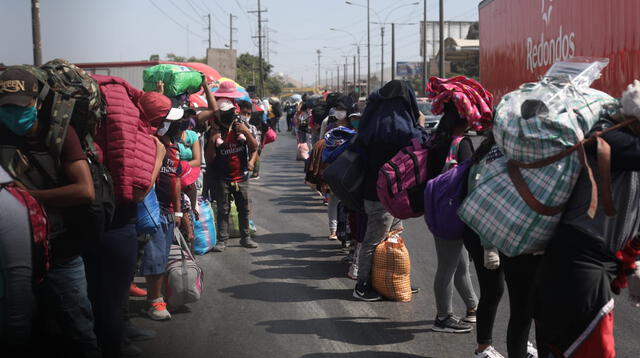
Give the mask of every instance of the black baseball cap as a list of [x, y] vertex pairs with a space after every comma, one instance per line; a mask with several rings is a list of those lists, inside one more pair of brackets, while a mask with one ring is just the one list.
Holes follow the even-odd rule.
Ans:
[[0, 106], [9, 105], [15, 105], [25, 107], [29, 105], [34, 98], [38, 97], [39, 89], [38, 82], [35, 76], [26, 71], [19, 69], [9, 69], [0, 74]]

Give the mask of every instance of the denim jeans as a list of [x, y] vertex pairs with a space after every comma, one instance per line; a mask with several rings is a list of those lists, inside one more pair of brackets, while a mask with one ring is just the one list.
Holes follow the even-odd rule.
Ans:
[[233, 196], [238, 212], [238, 218], [240, 229], [241, 239], [246, 239], [250, 238], [249, 218], [250, 214], [249, 197], [249, 182], [233, 183], [219, 180], [215, 182], [215, 197], [217, 204], [217, 241], [224, 242], [229, 239], [229, 221], [231, 202], [231, 196]]
[[367, 226], [366, 233], [358, 254], [358, 283], [361, 284], [369, 282], [370, 278], [373, 259], [373, 255], [377, 246], [384, 240], [390, 231], [402, 230], [402, 221], [390, 215], [379, 201], [374, 201], [364, 200], [364, 208], [367, 215]]
[[69, 261], [52, 264], [45, 280], [45, 296], [44, 301], [48, 312], [60, 326], [62, 334], [69, 344], [64, 349], [70, 351], [68, 356], [86, 356], [98, 350], [97, 338], [94, 332], [94, 318], [90, 301], [88, 295], [84, 263], [82, 257], [77, 257]]
[[141, 275], [145, 276], [165, 274], [168, 261], [168, 258], [173, 241], [174, 233], [174, 223], [173, 214], [161, 214], [161, 227], [157, 232], [153, 234], [151, 239], [145, 246], [142, 260]]

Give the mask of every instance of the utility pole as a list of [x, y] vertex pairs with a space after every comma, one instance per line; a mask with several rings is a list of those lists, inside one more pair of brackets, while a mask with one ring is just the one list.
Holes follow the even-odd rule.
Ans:
[[208, 19], [208, 48], [212, 48], [211, 37], [211, 14], [209, 14], [207, 15]]
[[427, 16], [427, 0], [423, 0], [424, 7], [423, 16], [422, 40], [423, 54], [422, 52], [423, 58], [422, 81], [423, 86], [422, 91], [424, 96], [426, 96], [427, 69], [427, 44], [426, 40]]
[[370, 86], [371, 74], [371, 63], [370, 40], [370, 0], [367, 0], [367, 91], [366, 95], [367, 97], [371, 90]]
[[337, 80], [336, 82], [337, 92], [340, 92], [340, 65], [337, 65]]
[[320, 85], [320, 73], [321, 61], [320, 63], [321, 57], [321, 52], [318, 48], [317, 50], [318, 60], [317, 70], [318, 76], [318, 80], [316, 85], [319, 89]]
[[353, 83], [354, 93], [357, 93], [356, 88], [357, 84], [356, 83], [356, 56], [353, 56]]
[[32, 24], [33, 51], [33, 61], [35, 66], [39, 66], [42, 65], [42, 48], [40, 32], [40, 0], [31, 0]]
[[325, 70], [325, 88], [328, 88], [329, 86], [329, 81], [328, 72], [329, 71]]
[[439, 17], [440, 15], [439, 24], [439, 33], [440, 47], [439, 70], [439, 76], [444, 79], [445, 75], [445, 58], [444, 35], [444, 0], [439, 0]]
[[347, 62], [349, 57], [345, 56], [344, 73], [344, 81], [343, 92], [346, 93], [348, 92], [348, 72], [347, 74], [348, 64]]
[[358, 66], [357, 64], [358, 70], [358, 75], [357, 73], [358, 82], [362, 81], [361, 80], [361, 71], [360, 54], [360, 44], [357, 44], [357, 54]]
[[391, 23], [392, 35], [392, 50], [391, 69], [391, 80], [395, 80], [395, 23]]
[[229, 29], [230, 33], [229, 48], [232, 49], [233, 49], [233, 17], [234, 17], [232, 13], [230, 13], [230, 27]]
[[382, 24], [381, 27], [381, 80], [380, 78], [381, 87], [384, 86], [384, 24]]
[[262, 30], [262, 13], [268, 10], [262, 10], [261, 5], [261, 1], [257, 0], [258, 10], [254, 11], [247, 11], [250, 13], [258, 13], [258, 35], [253, 37], [258, 37], [259, 61], [259, 84], [258, 95], [260, 98], [264, 97], [264, 79], [263, 70], [264, 72], [263, 63], [262, 40], [263, 39]]

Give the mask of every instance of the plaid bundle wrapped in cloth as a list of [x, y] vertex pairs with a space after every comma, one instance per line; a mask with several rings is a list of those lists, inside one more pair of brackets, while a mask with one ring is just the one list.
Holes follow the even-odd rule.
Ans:
[[[475, 188], [466, 198], [458, 212], [461, 219], [478, 233], [484, 245], [494, 246], [508, 256], [532, 253], [544, 250], [548, 241], [552, 236], [562, 216], [562, 208], [569, 198], [581, 170], [580, 151], [576, 151], [543, 167], [531, 169], [508, 165], [509, 161], [523, 163], [531, 163], [552, 157], [579, 143], [607, 108], [618, 103], [615, 99], [605, 93], [589, 88], [579, 88], [573, 85], [561, 86], [557, 83], [543, 80], [542, 82], [523, 85], [520, 89], [505, 96], [496, 110], [493, 130], [498, 147], [480, 163], [479, 179]], [[544, 213], [535, 210], [526, 202], [516, 186], [513, 178], [516, 174], [521, 177], [535, 199], [544, 206], [558, 210]]]
[[409, 302], [412, 298], [412, 294], [410, 278], [410, 273], [411, 269], [409, 253], [398, 231], [389, 233], [387, 238], [383, 242], [379, 244], [374, 252], [372, 270], [372, 284], [374, 289], [387, 299], [403, 302]]
[[432, 101], [432, 111], [435, 116], [444, 113], [444, 105], [448, 102], [453, 102], [462, 118], [466, 119], [470, 128], [476, 131], [483, 131], [489, 129], [491, 126], [493, 106], [493, 95], [475, 80], [462, 76], [458, 76], [446, 79], [435, 77], [431, 77], [427, 85], [427, 92], [429, 97]]

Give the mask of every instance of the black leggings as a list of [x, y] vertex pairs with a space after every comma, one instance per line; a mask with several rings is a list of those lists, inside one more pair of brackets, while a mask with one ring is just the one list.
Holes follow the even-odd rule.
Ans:
[[480, 297], [477, 312], [477, 322], [476, 326], [477, 334], [477, 343], [484, 345], [492, 345], [492, 333], [498, 306], [504, 292], [504, 274], [502, 266], [495, 270], [489, 270], [484, 267], [484, 251], [479, 238], [475, 233], [468, 229], [464, 236], [464, 244], [470, 255], [475, 266], [480, 288]]
[[510, 309], [510, 315], [507, 333], [507, 342], [508, 356], [511, 358], [525, 358], [527, 355], [527, 344], [530, 330], [533, 318], [534, 284], [539, 264], [543, 256], [523, 255], [509, 258], [501, 254], [501, 265], [503, 268], [509, 293]]

